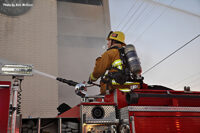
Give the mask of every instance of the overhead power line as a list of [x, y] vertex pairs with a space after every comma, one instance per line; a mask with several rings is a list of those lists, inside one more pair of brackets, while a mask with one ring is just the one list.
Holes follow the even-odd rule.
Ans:
[[[135, 44], [140, 37], [154, 24], [167, 10], [169, 8], [165, 8], [157, 18], [144, 30], [135, 40], [133, 44]], [[175, 0], [172, 0], [169, 5], [169, 6], [172, 5]]]
[[200, 72], [198, 72], [194, 74], [188, 76], [183, 79], [180, 80], [170, 85], [172, 86], [176, 86], [186, 81], [187, 80], [189, 80], [195, 77], [200, 76]]
[[129, 26], [127, 25], [128, 28], [124, 30], [124, 33], [127, 29], [128, 30], [132, 27], [134, 23], [136, 23], [138, 19], [142, 16], [143, 12], [144, 14], [145, 12], [148, 8], [147, 8], [149, 5], [147, 2], [143, 9], [141, 9], [140, 13], [139, 11], [135, 19], [132, 19], [132, 23], [131, 20]]
[[144, 1], [142, 1], [135, 11], [133, 13], [131, 16], [131, 18], [130, 16], [127, 22], [126, 20], [126, 22], [120, 30], [121, 31], [125, 28], [130, 21], [139, 10], [142, 6], [144, 3]]
[[[145, 11], [148, 10], [149, 4], [146, 4], [146, 5], [144, 9], [137, 17], [138, 18], [133, 21], [132, 22], [128, 27], [129, 28], [125, 28], [127, 29], [123, 32], [129, 33], [128, 32], [134, 25], [136, 28], [135, 24], [141, 19], [139, 18], [144, 18], [142, 17], [146, 18], [148, 16], [146, 15], [151, 13], [150, 12], [146, 13], [145, 17], [143, 14], [145, 14]], [[154, 4], [154, 6], [155, 6], [155, 5]], [[142, 22], [143, 22], [143, 21], [142, 20]], [[134, 30], [133, 29], [133, 31], [134, 31]]]
[[136, 0], [136, 2], [134, 2], [129, 10], [126, 14], [126, 16], [125, 14], [122, 20], [121, 18], [121, 22], [117, 25], [116, 29], [120, 28], [119, 27], [122, 23], [122, 21], [123, 23], [125, 19], [130, 12], [134, 7], [139, 0]]
[[[197, 75], [195, 79], [194, 77], [193, 80], [187, 80], [187, 82], [185, 84], [188, 86], [192, 86], [198, 83], [199, 85], [200, 76], [199, 78], [200, 75]], [[182, 86], [182, 84], [178, 84], [180, 85], [177, 85], [177, 88]], [[189, 81], [189, 82], [188, 83], [188, 81]]]
[[200, 18], [200, 15], [198, 14], [196, 14], [192, 12], [190, 12], [186, 10], [181, 9], [176, 7], [171, 7], [173, 6], [166, 5], [160, 2], [153, 0], [144, 0], [147, 2], [160, 6], [168, 8], [175, 11], [183, 13], [189, 15]]
[[166, 57], [154, 65], [150, 68], [141, 74], [144, 74], [148, 72], [164, 61], [177, 52], [183, 48], [187, 45], [189, 44], [200, 36], [200, 34], [198, 35], [185, 44], [181, 46], [181, 47], [177, 49]]

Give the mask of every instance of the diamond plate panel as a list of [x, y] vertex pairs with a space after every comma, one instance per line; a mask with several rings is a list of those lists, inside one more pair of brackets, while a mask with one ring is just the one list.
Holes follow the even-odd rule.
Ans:
[[152, 112], [200, 112], [200, 107], [171, 107], [167, 106], [169, 107], [157, 106], [128, 106], [128, 111], [138, 111], [149, 112], [147, 111]]
[[121, 109], [120, 110], [120, 118], [121, 120], [125, 119], [129, 119], [128, 108], [129, 107], [125, 107]]
[[105, 113], [103, 118], [99, 119], [97, 119], [93, 118], [92, 113], [92, 109], [96, 107], [98, 107], [94, 105], [94, 106], [89, 105], [91, 106], [82, 106], [82, 110], [81, 112], [83, 116], [85, 113], [86, 117], [85, 116], [86, 120], [85, 118], [87, 124], [88, 123], [116, 123], [119, 121], [116, 119], [116, 115], [115, 106], [106, 105], [104, 106], [97, 106], [102, 108], [103, 108], [103, 109]]

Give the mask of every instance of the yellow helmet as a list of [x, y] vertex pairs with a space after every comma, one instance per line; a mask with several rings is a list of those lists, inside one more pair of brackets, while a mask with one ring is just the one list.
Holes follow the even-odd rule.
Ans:
[[120, 42], [125, 44], [124, 39], [125, 41], [125, 36], [123, 32], [117, 31], [113, 31], [115, 32], [111, 31], [108, 36], [107, 39], [107, 40], [112, 39]]

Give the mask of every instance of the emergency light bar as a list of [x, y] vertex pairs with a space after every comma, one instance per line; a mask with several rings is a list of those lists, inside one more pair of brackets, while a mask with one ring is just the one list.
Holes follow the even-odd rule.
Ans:
[[0, 73], [1, 75], [12, 76], [31, 76], [33, 71], [33, 66], [31, 65], [27, 65], [11, 64], [5, 64], [7, 65], [2, 65]]

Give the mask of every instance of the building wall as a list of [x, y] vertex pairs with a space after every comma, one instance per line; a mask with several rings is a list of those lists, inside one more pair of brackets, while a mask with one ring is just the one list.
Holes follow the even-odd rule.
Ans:
[[[15, 17], [11, 17], [1, 14], [0, 15], [0, 63], [33, 64], [35, 69], [52, 75], [74, 80], [78, 82], [87, 81], [90, 73], [91, 73], [95, 63], [95, 59], [106, 50], [101, 47], [106, 46], [106, 42], [105, 38], [110, 30], [110, 23], [108, 3], [108, 0], [103, 0], [103, 6], [90, 5], [66, 2], [58, 2], [55, 0], [34, 0], [34, 6], [26, 14]], [[77, 104], [80, 102], [79, 97], [75, 95], [74, 88], [62, 83], [59, 83], [53, 79], [42, 76], [35, 73], [32, 77], [25, 77], [22, 83], [22, 113], [23, 117], [53, 117], [57, 115], [57, 105], [64, 102], [72, 106]], [[88, 88], [89, 94], [99, 94], [99, 88]], [[0, 80], [12, 80], [11, 77], [0, 76]]]
[[[9, 62], [27, 64], [33, 64], [35, 69], [44, 72], [54, 75], [57, 75], [57, 4], [56, 0], [34, 0], [34, 6], [26, 14], [19, 16], [15, 17], [11, 17], [0, 14], [0, 62]], [[57, 115], [58, 97], [58, 86], [56, 81], [52, 79], [35, 74], [31, 77], [25, 77], [22, 83], [22, 111], [23, 117], [52, 117]], [[0, 80], [11, 80], [11, 77], [6, 77], [0, 76]]]
[[[92, 72], [96, 58], [102, 54], [105, 50], [101, 47], [106, 46], [106, 37], [110, 30], [110, 20], [109, 15], [108, 0], [103, 0], [103, 6], [90, 5], [59, 1], [58, 4], [58, 10], [57, 14], [58, 20], [58, 71], [59, 76], [68, 79], [74, 80], [78, 82], [88, 81], [89, 74]], [[62, 83], [59, 83], [59, 104], [64, 102], [72, 106], [77, 105], [80, 101], [80, 97], [76, 96], [74, 92], [74, 88]], [[99, 87], [88, 88], [89, 94], [99, 94]]]

